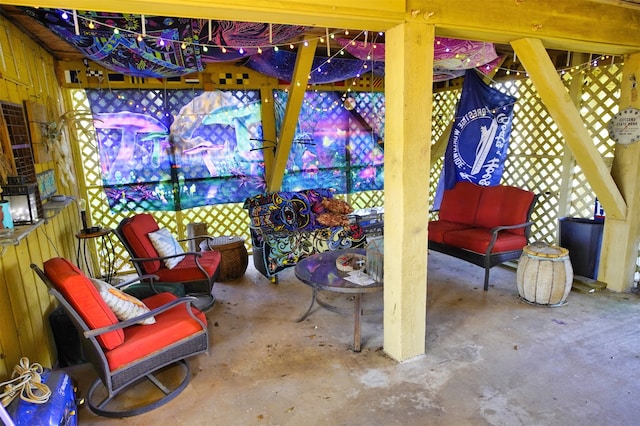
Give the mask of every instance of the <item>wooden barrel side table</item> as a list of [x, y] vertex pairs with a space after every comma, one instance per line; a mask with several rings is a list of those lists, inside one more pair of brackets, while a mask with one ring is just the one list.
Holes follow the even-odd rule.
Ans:
[[523, 247], [523, 252], [518, 262], [517, 275], [517, 284], [520, 297], [526, 301], [533, 304], [551, 306], [563, 306], [572, 287], [573, 277], [573, 272], [567, 249], [539, 242]]
[[245, 239], [239, 236], [217, 236], [219, 237], [210, 238], [200, 243], [200, 248], [202, 251], [211, 250], [218, 250], [221, 254], [221, 259], [218, 278], [219, 281], [235, 280], [243, 276], [248, 265], [248, 253], [245, 246]]

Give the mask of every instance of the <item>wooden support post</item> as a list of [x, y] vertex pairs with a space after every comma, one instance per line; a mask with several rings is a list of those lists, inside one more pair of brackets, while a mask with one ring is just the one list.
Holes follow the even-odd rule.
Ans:
[[[620, 292], [627, 290], [632, 286], [636, 263], [638, 258], [638, 247], [640, 243], [640, 175], [637, 168], [640, 163], [640, 141], [629, 145], [616, 145], [612, 171], [613, 178], [620, 189], [627, 204], [627, 218], [621, 219], [611, 216], [605, 206], [606, 215], [598, 279], [607, 283], [607, 289]], [[636, 85], [636, 81], [640, 76], [640, 53], [626, 56], [622, 78], [619, 111], [629, 107], [640, 108], [640, 97]]]
[[609, 216], [623, 220], [626, 215], [626, 204], [598, 151], [595, 147], [578, 111], [561, 80], [541, 41], [536, 39], [522, 39], [511, 42], [511, 44], [534, 84], [541, 98], [565, 139], [566, 144], [572, 152]]
[[386, 110], [385, 163], [385, 229], [393, 232], [385, 232], [384, 282], [384, 349], [392, 358], [402, 361], [425, 353], [426, 326], [428, 194], [430, 165], [434, 32], [434, 26], [421, 23], [406, 23], [394, 27], [386, 33], [386, 60], [385, 83]]
[[306, 90], [310, 72], [314, 57], [318, 40], [317, 38], [306, 37], [307, 45], [299, 48], [292, 79], [290, 83], [288, 99], [279, 138], [276, 149], [275, 160], [273, 170], [267, 185], [268, 191], [277, 191], [281, 188], [285, 168], [289, 157], [302, 104]]

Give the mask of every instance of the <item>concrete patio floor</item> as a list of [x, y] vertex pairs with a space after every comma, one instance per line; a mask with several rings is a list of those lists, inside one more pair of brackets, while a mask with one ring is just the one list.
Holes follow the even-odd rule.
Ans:
[[[633, 292], [618, 294], [607, 291], [589, 294], [571, 292], [565, 306], [552, 308], [528, 304], [517, 297], [515, 270], [504, 267], [492, 268], [490, 291], [482, 291], [482, 269], [439, 253], [429, 254], [426, 354], [399, 364], [384, 354], [382, 315], [366, 316], [362, 325], [362, 352], [352, 352], [353, 320], [317, 307], [304, 322], [295, 321], [307, 309], [312, 290], [295, 279], [292, 268], [282, 273], [278, 285], [271, 284], [250, 266], [242, 279], [216, 284], [217, 304], [207, 315], [210, 329], [210, 354], [190, 358], [193, 377], [185, 391], [168, 404], [149, 413], [125, 419], [98, 418], [83, 406], [79, 411], [79, 424], [93, 425], [381, 425], [636, 425], [640, 414], [640, 296]], [[84, 393], [95, 376], [88, 364], [68, 368]], [[381, 305], [381, 294], [368, 299], [368, 303]], [[340, 296], [335, 303], [351, 303], [346, 296]]]

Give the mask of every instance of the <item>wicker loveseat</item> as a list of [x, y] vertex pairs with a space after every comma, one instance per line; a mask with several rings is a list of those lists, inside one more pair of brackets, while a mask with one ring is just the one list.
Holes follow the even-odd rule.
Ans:
[[333, 192], [328, 189], [312, 189], [292, 192], [281, 191], [258, 195], [247, 199], [243, 207], [249, 212], [251, 240], [253, 247], [253, 260], [255, 268], [273, 282], [277, 281], [277, 273], [296, 264], [299, 260], [316, 253], [332, 250], [356, 247], [364, 247], [366, 241], [362, 228], [357, 224], [346, 224], [338, 226], [327, 226], [318, 222], [318, 217], [325, 212], [322, 203], [323, 199], [333, 199]]
[[494, 266], [520, 257], [523, 247], [527, 245], [531, 224], [530, 219], [537, 196], [532, 192], [511, 186], [501, 185], [490, 187], [479, 186], [468, 182], [458, 182], [453, 189], [445, 190], [439, 212], [439, 219], [428, 223], [428, 249], [447, 254], [485, 268], [484, 291], [488, 290], [490, 269]]

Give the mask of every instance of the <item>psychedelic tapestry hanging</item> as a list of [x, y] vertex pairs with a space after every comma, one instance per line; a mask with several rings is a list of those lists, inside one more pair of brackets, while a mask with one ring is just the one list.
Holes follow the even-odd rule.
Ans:
[[[384, 170], [384, 93], [365, 92], [344, 94], [339, 92], [320, 92], [306, 91], [282, 185], [283, 191], [296, 191], [315, 188], [333, 188], [339, 193], [350, 193], [368, 190], [379, 190], [383, 188]], [[276, 114], [276, 128], [281, 128], [288, 95], [286, 91], [278, 90], [274, 92], [274, 103]]]
[[445, 155], [443, 172], [445, 189], [452, 189], [457, 182], [462, 180], [472, 182], [482, 186], [492, 186], [500, 184], [508, 149], [511, 129], [513, 110], [516, 98], [501, 92], [485, 84], [475, 70], [468, 70], [465, 74], [461, 97], [456, 113], [454, 124], [446, 150]]
[[253, 139], [262, 139], [259, 91], [145, 90], [114, 90], [110, 91], [86, 90], [94, 118], [103, 183], [110, 207], [114, 211], [138, 209], [175, 211], [199, 206], [243, 201], [248, 197], [265, 191], [263, 151], [253, 149]]

